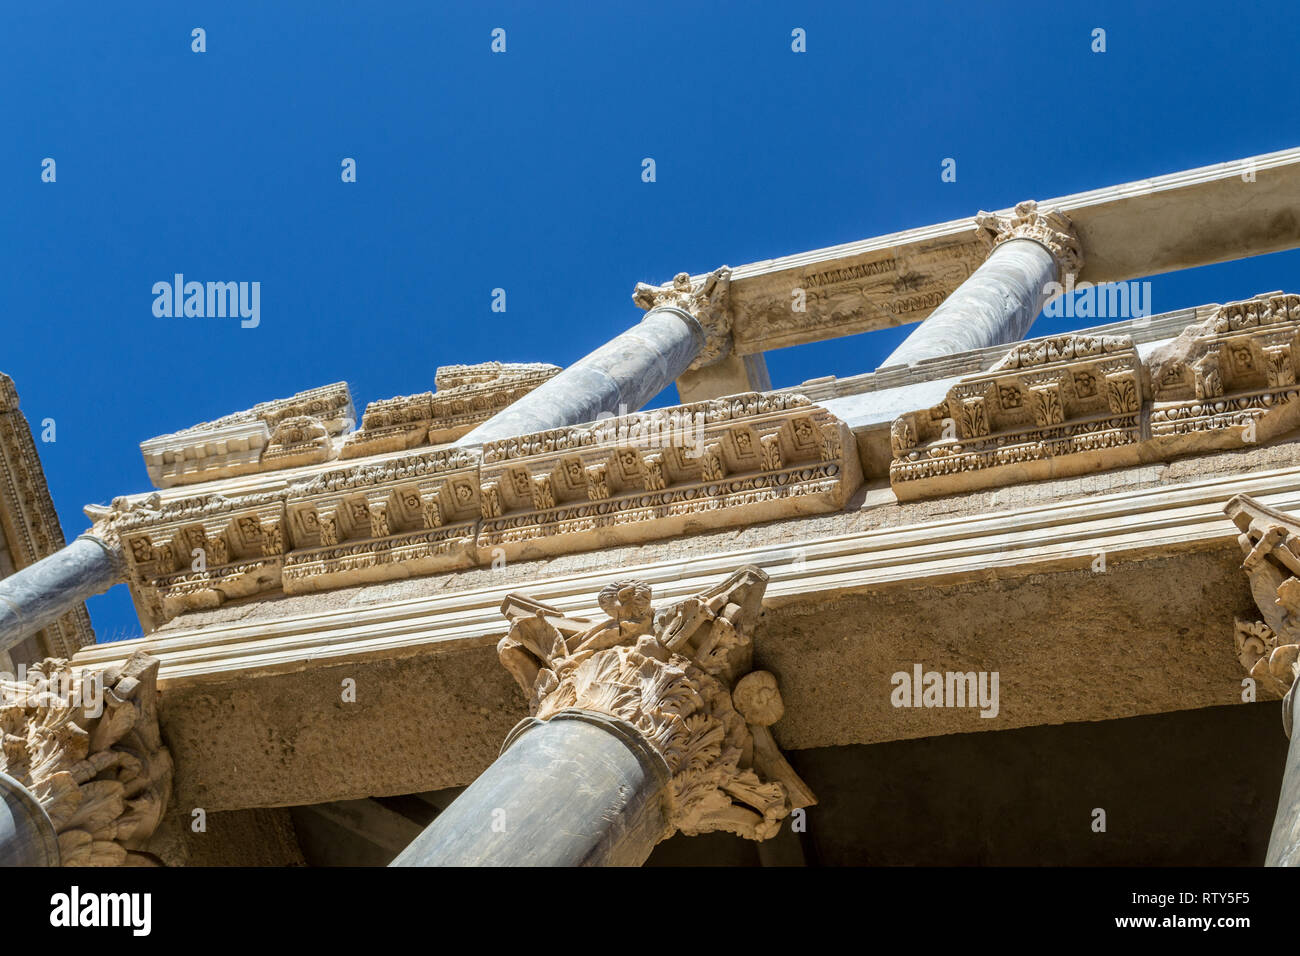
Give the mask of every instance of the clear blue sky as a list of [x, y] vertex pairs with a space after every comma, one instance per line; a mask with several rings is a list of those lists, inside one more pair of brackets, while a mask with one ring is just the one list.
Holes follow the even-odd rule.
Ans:
[[[57, 442], [38, 445], [66, 534], [85, 529], [81, 506], [147, 488], [139, 441], [322, 383], [348, 380], [357, 403], [430, 389], [437, 365], [492, 360], [571, 362], [637, 320], [632, 285], [954, 219], [1031, 197], [1044, 198], [1300, 145], [1299, 14], [1295, 1], [1252, 3], [709, 3], [592, 3], [227, 3], [6, 3], [0, 13], [0, 191], [4, 221], [0, 274], [6, 345], [0, 367], [15, 379], [28, 420], [56, 419]], [[1287, 253], [1155, 278], [1155, 312], [1281, 288], [1299, 291], [1300, 253]], [[151, 286], [179, 271], [194, 279], [261, 281], [261, 326], [243, 330], [236, 320], [154, 318]], [[768, 353], [775, 385], [872, 370], [907, 328]], [[89, 603], [100, 641], [139, 629], [124, 588]], [[358, 182], [340, 182], [342, 158], [357, 159]], [[490, 312], [494, 287], [507, 289], [508, 313]], [[507, 30], [507, 53], [489, 51], [494, 27]], [[207, 53], [191, 52], [191, 28], [205, 28]], [[807, 30], [807, 53], [790, 52], [793, 28]], [[940, 182], [943, 158], [957, 159], [957, 182]], [[42, 158], [57, 160], [57, 182], [41, 183]], [[641, 159], [656, 159], [657, 183], [641, 182]], [[1090, 51], [1093, 27], [1107, 30], [1107, 52]]]

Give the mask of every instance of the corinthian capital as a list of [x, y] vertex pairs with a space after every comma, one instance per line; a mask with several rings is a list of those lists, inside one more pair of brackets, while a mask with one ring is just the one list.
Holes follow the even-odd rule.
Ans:
[[1070, 220], [1058, 210], [1040, 211], [1036, 200], [1026, 200], [1017, 204], [1011, 217], [980, 211], [975, 218], [978, 234], [990, 251], [998, 245], [1012, 239], [1030, 239], [1045, 247], [1054, 256], [1063, 280], [1066, 275], [1077, 275], [1085, 263], [1082, 246]]
[[105, 866], [154, 862], [142, 853], [162, 817], [171, 794], [172, 762], [159, 731], [155, 684], [159, 661], [138, 651], [124, 665], [100, 671], [73, 671], [66, 660], [49, 658], [15, 680], [8, 674], [0, 678], [0, 770], [17, 780], [34, 795], [54, 825], [62, 864]]
[[1249, 577], [1251, 591], [1263, 621], [1254, 623], [1238, 621], [1235, 630], [1235, 642], [1239, 660], [1264, 691], [1287, 696], [1283, 723], [1289, 736], [1291, 732], [1290, 699], [1300, 667], [1300, 521], [1282, 512], [1263, 506], [1249, 496], [1237, 495], [1228, 502], [1225, 511], [1241, 532], [1238, 541], [1245, 555], [1242, 567]]
[[687, 273], [678, 273], [670, 283], [659, 287], [639, 282], [634, 290], [633, 299], [638, 306], [646, 310], [664, 306], [677, 308], [693, 316], [700, 323], [705, 335], [705, 344], [690, 368], [701, 368], [721, 360], [730, 354], [732, 321], [729, 298], [730, 267], [722, 266], [695, 283]]
[[609, 618], [599, 622], [568, 617], [556, 609], [521, 595], [508, 595], [502, 610], [512, 623], [509, 635], [498, 644], [500, 659], [526, 693], [533, 716], [544, 721], [564, 711], [594, 711], [629, 724], [662, 756], [671, 774], [666, 838], [678, 830], [689, 835], [721, 830], [759, 841], [774, 835], [789, 812], [816, 802], [814, 797], [781, 755], [768, 729], [784, 712], [774, 676], [764, 671], [748, 673], [752, 658], [751, 630], [759, 616], [767, 575], [748, 566], [713, 588], [655, 611], [650, 586], [636, 581], [615, 582], [601, 591], [599, 605]]

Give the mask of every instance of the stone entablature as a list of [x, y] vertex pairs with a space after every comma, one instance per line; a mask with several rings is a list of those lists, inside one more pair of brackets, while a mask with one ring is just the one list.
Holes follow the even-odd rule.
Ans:
[[1016, 481], [1033, 480], [1137, 463], [1143, 367], [1132, 341], [1126, 337], [1070, 335], [1038, 340], [1016, 346], [989, 372], [967, 377], [949, 389], [946, 400], [935, 407], [896, 418], [891, 429], [892, 461], [889, 478], [899, 498], [914, 498]]
[[290, 488], [286, 494], [289, 536], [283, 583], [286, 593], [307, 592], [371, 581], [427, 574], [473, 565], [476, 528], [480, 510], [478, 457], [462, 449], [423, 452], [372, 466], [332, 471]]
[[1300, 332], [1300, 295], [1272, 293], [1217, 307], [1208, 318], [1141, 360], [1131, 340], [1122, 336], [1065, 335], [1018, 344], [989, 372], [965, 377], [950, 388], [945, 401], [932, 408], [899, 416], [892, 424], [890, 481], [898, 498], [908, 499], [1067, 475], [1256, 444], [1300, 427], [1300, 403], [1293, 357]]
[[801, 395], [750, 393], [488, 443], [481, 451], [454, 448], [418, 451], [377, 462], [333, 469], [274, 491], [227, 496], [213, 494], [162, 502], [158, 496], [131, 503], [120, 501], [97, 524], [104, 534], [120, 536], [141, 618], [149, 630], [185, 611], [213, 607], [229, 599], [278, 590], [300, 593], [452, 570], [509, 558], [522, 559], [666, 537], [694, 531], [839, 510], [863, 480], [852, 434], [843, 423]]
[[1297, 338], [1300, 334], [1300, 295], [1277, 292], [1222, 306], [1209, 320], [1184, 331], [1177, 340], [1150, 357], [1152, 400], [1150, 419], [1150, 435], [1159, 445], [1183, 452], [1238, 447], [1244, 442], [1266, 441], [1300, 425], [1300, 406], [1296, 372]]
[[354, 428], [355, 413], [347, 383], [337, 383], [295, 394], [289, 398], [260, 403], [249, 410], [140, 443], [150, 479], [155, 487], [162, 488], [325, 462], [336, 457], [338, 438]]
[[490, 362], [474, 365], [442, 366], [435, 373], [436, 391], [372, 402], [366, 407], [359, 430], [348, 436], [338, 456], [345, 459], [410, 449], [427, 444], [434, 445], [454, 441], [559, 373], [560, 367], [542, 363], [511, 363]]
[[485, 447], [482, 471], [483, 521], [479, 534], [479, 549], [508, 558], [532, 558], [779, 517], [839, 510], [861, 481], [853, 436], [841, 422], [802, 396], [750, 393], [613, 419], [597, 425], [551, 431], [490, 443]]

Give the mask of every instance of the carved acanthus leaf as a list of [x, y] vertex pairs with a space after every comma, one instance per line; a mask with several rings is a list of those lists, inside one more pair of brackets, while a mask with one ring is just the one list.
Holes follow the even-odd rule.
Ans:
[[498, 644], [499, 657], [527, 695], [533, 716], [546, 720], [565, 710], [595, 711], [630, 723], [663, 757], [672, 776], [668, 836], [678, 830], [688, 835], [723, 830], [760, 841], [774, 835], [790, 811], [815, 803], [815, 798], [784, 759], [768, 729], [783, 713], [773, 675], [762, 671], [746, 674], [752, 663], [752, 630], [760, 613], [767, 576], [758, 568], [746, 567], [717, 586], [654, 612], [649, 585], [633, 581], [612, 583], [601, 592], [598, 602], [609, 618], [601, 623], [578, 619], [523, 595], [508, 595], [502, 611], [513, 622], [509, 635]]
[[732, 327], [733, 323], [729, 293], [731, 271], [729, 267], [723, 266], [694, 282], [688, 273], [678, 273], [670, 283], [658, 287], [639, 282], [634, 290], [633, 299], [636, 304], [647, 311], [657, 307], [675, 307], [690, 314], [700, 323], [705, 335], [705, 343], [690, 368], [697, 369], [716, 363], [729, 355], [732, 348]]
[[143, 852], [166, 810], [172, 787], [172, 760], [162, 741], [158, 723], [156, 681], [158, 660], [138, 651], [121, 666], [101, 671], [74, 671], [64, 659], [47, 659], [17, 680], [0, 679], [0, 769], [33, 793], [55, 825], [62, 865], [149, 865], [154, 861]]
[[1059, 210], [1039, 210], [1036, 200], [1026, 200], [1017, 204], [1011, 217], [981, 211], [976, 215], [977, 233], [990, 250], [1007, 241], [1014, 239], [1028, 239], [1037, 242], [1050, 251], [1058, 265], [1063, 282], [1066, 275], [1077, 275], [1083, 267], [1084, 261], [1082, 246], [1070, 220]]

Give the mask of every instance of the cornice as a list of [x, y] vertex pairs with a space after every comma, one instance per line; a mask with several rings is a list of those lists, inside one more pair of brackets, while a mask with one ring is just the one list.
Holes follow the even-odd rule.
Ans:
[[[376, 605], [163, 632], [147, 638], [83, 649], [73, 662], [85, 667], [121, 659], [140, 648], [160, 657], [162, 685], [296, 671], [356, 659], [398, 657], [463, 647], [492, 647], [505, 631], [498, 610], [507, 593], [523, 591], [569, 614], [595, 613], [592, 596], [615, 575], [651, 584], [662, 601], [678, 600], [700, 591], [740, 565], [755, 565], [770, 576], [764, 605], [771, 606], [892, 586], [928, 587], [989, 578], [1011, 578], [1049, 571], [1087, 569], [1103, 549], [1110, 563], [1171, 552], [1235, 548], [1236, 530], [1221, 509], [1234, 494], [1249, 494], [1268, 507], [1300, 511], [1300, 466], [1217, 478], [809, 540], [751, 548], [458, 591]], [[886, 488], [870, 492], [866, 506], [893, 499]]]

